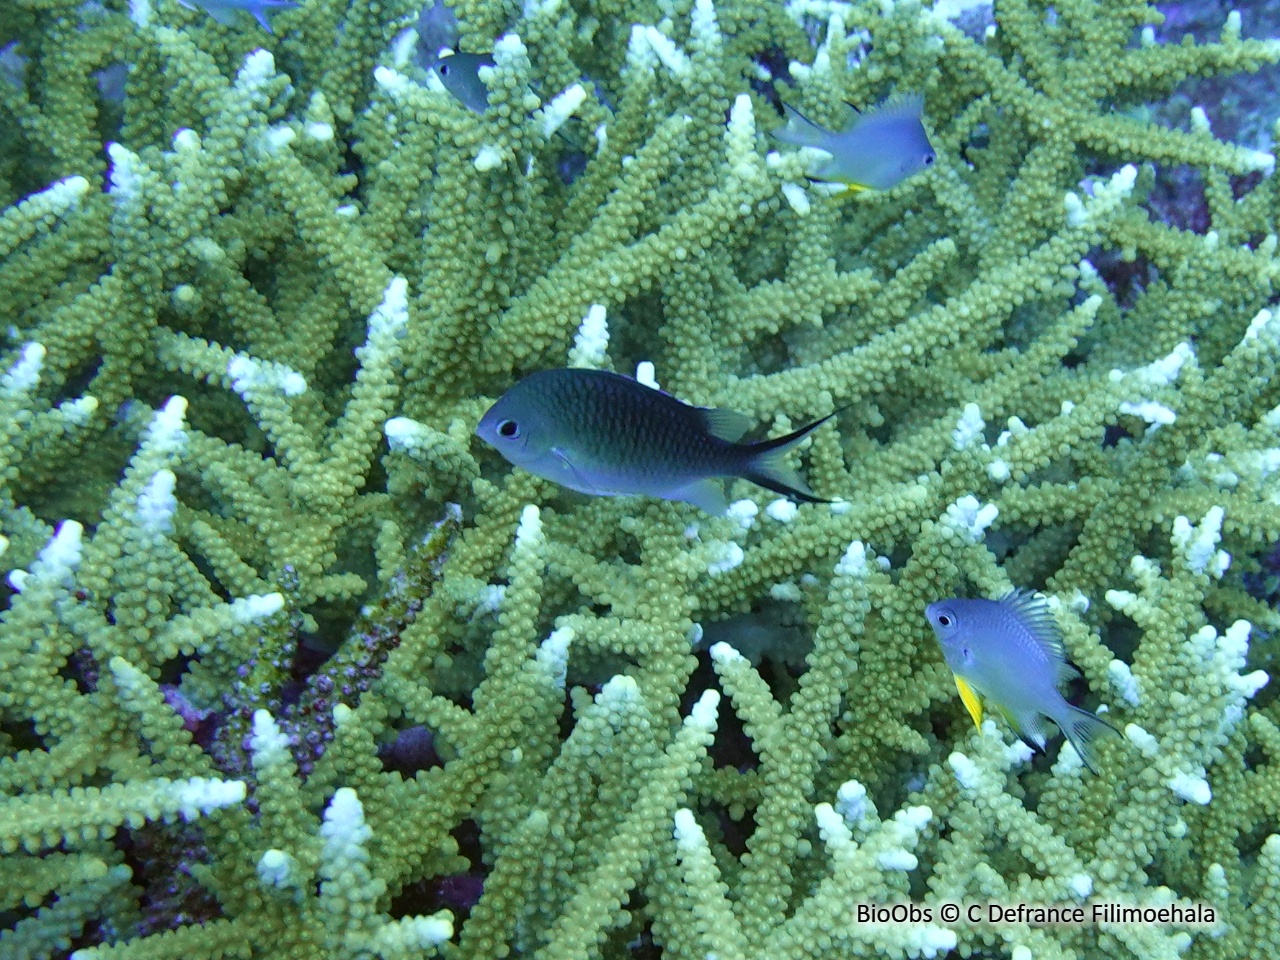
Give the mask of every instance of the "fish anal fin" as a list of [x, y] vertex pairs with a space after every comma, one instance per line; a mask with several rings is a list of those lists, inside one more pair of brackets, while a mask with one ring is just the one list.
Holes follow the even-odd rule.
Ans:
[[746, 415], [730, 409], [720, 408], [700, 408], [705, 427], [710, 434], [721, 440], [728, 442], [737, 442], [755, 423]]
[[1026, 743], [1042, 751], [1045, 749], [1051, 731], [1044, 718], [1038, 713], [1033, 712], [1028, 715], [1020, 715], [1016, 716], [1006, 713], [1007, 718], [1016, 735]]
[[981, 700], [976, 691], [961, 676], [952, 674], [962, 701], [977, 727], [980, 731], [983, 717], [983, 708]]
[[866, 191], [870, 191], [874, 189], [861, 183], [841, 181], [814, 174], [806, 177], [814, 187], [830, 188], [830, 197], [841, 198]]

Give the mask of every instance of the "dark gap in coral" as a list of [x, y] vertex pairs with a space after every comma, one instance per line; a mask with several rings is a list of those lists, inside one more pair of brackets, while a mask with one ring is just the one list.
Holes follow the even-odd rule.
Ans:
[[25, 750], [45, 750], [45, 745], [42, 738], [36, 733], [33, 720], [19, 724], [10, 722], [0, 723], [0, 733], [12, 741], [14, 753]]
[[434, 878], [416, 883], [406, 888], [392, 900], [388, 913], [394, 919], [416, 915], [428, 915], [443, 909], [451, 911], [454, 916], [455, 928], [460, 927], [482, 895], [485, 877], [482, 873], [471, 871], [466, 873]]
[[[610, 337], [609, 352], [616, 371], [627, 376], [633, 376], [636, 362], [643, 360], [651, 361], [658, 365], [659, 377], [663, 368], [663, 358], [655, 353], [655, 348], [663, 341], [658, 338], [657, 332], [665, 321], [665, 313], [662, 298], [652, 291], [648, 291], [619, 306], [609, 310], [608, 323]], [[538, 366], [554, 365], [545, 363]]]
[[1252, 770], [1258, 770], [1267, 764], [1271, 759], [1269, 755], [1258, 741], [1250, 739], [1246, 741], [1244, 752], [1242, 758], [1245, 769]]
[[1102, 445], [1104, 449], [1112, 448], [1118, 446], [1122, 441], [1134, 439], [1132, 434], [1124, 427], [1118, 424], [1108, 424], [1104, 429]]
[[1257, 569], [1245, 573], [1242, 578], [1245, 589], [1254, 598], [1273, 605], [1280, 601], [1280, 544], [1273, 544], [1271, 548], [1257, 557]]
[[61, 392], [68, 396], [78, 397], [83, 395], [94, 378], [99, 372], [104, 359], [102, 355], [95, 353], [69, 369], [65, 375], [65, 381]]
[[[325, 602], [320, 600], [306, 609], [316, 621], [318, 630], [307, 639], [311, 644], [321, 649], [337, 650], [347, 637], [351, 624], [355, 622], [365, 598], [357, 597], [340, 598]], [[334, 572], [348, 572], [337, 566]]]
[[612, 928], [607, 931], [601, 956], [608, 957], [634, 956], [630, 949], [648, 929], [647, 923], [651, 904], [640, 885], [632, 888], [626, 896], [619, 910], [615, 912], [611, 922]]
[[[1234, 175], [1229, 178], [1233, 199], [1238, 201], [1251, 192], [1262, 183], [1264, 177], [1260, 170], [1243, 175]], [[1256, 247], [1256, 242], [1251, 239], [1250, 248]], [[1261, 233], [1257, 238], [1259, 243], [1262, 238]]]
[[1122, 309], [1129, 310], [1136, 306], [1141, 297], [1152, 284], [1159, 280], [1159, 269], [1140, 253], [1134, 260], [1125, 260], [1118, 251], [1102, 249], [1091, 250], [1088, 258]]
[[[726, 767], [743, 772], [757, 767], [759, 762], [752, 740], [746, 733], [742, 722], [733, 706], [731, 698], [725, 697], [720, 703], [717, 727], [714, 743], [709, 751], [713, 766], [717, 768]], [[702, 669], [705, 657], [700, 657], [699, 673]]]
[[888, 446], [894, 438], [895, 429], [901, 425], [892, 423], [890, 417], [883, 417], [878, 422], [865, 424], [863, 430], [867, 438], [880, 446]]
[[[231, 593], [215, 574], [214, 569], [205, 557], [203, 553], [197, 549], [185, 538], [179, 537], [177, 546], [184, 548], [184, 552], [192, 564], [206, 581], [215, 594], [226, 603], [233, 599]], [[179, 480], [178, 488], [184, 492], [179, 495], [179, 502], [186, 505], [191, 502], [184, 497], [186, 484]], [[201, 499], [195, 497], [191, 499]]]
[[1146, 205], [1155, 220], [1175, 228], [1203, 234], [1211, 228], [1211, 220], [1206, 198], [1204, 176], [1199, 169], [1186, 164], [1172, 167], [1162, 165], [1156, 168], [1155, 182], [1146, 199]]
[[319, 644], [311, 634], [304, 634], [296, 645], [291, 666], [291, 679], [296, 682], [296, 687], [287, 685], [282, 694], [285, 703], [292, 703], [301, 695], [305, 682], [318, 672], [336, 652], [336, 647], [329, 647]]
[[1127, 663], [1131, 662], [1139, 641], [1142, 637], [1142, 630], [1131, 620], [1117, 612], [1107, 626], [1106, 637], [1107, 645], [1113, 654], [1115, 658]]
[[576, 148], [567, 148], [558, 152], [555, 165], [558, 178], [566, 186], [571, 186], [586, 170], [589, 158], [584, 150]]
[[1082, 364], [1086, 362], [1088, 358], [1088, 353], [1077, 347], [1070, 351], [1061, 358], [1061, 364], [1064, 368], [1072, 370], [1076, 369]]
[[90, 682], [87, 676], [80, 670], [79, 665], [83, 659], [91, 659], [91, 653], [83, 647], [72, 653], [70, 658], [56, 674], [62, 680], [70, 681], [76, 688], [79, 693], [84, 694], [93, 692], [96, 688], [96, 676], [94, 682]]
[[620, 529], [614, 540], [614, 546], [615, 550], [613, 558], [630, 567], [638, 567], [643, 563], [642, 544], [637, 536]]
[[650, 923], [646, 923], [632, 938], [620, 948], [614, 947], [611, 951], [602, 955], [606, 956], [626, 957], [630, 960], [660, 960], [664, 955], [662, 946], [655, 940]]
[[419, 724], [399, 731], [391, 742], [380, 745], [378, 755], [385, 771], [398, 773], [407, 778], [411, 778], [418, 771], [442, 765], [442, 760], [436, 751], [434, 734], [427, 726]]
[[742, 815], [736, 819], [732, 817], [727, 809], [721, 808], [715, 809], [716, 821], [719, 832], [717, 839], [728, 853], [737, 858], [742, 857], [748, 850], [747, 842], [756, 828], [753, 808], [745, 807]]
[[1063, 300], [1056, 298], [1028, 301], [1017, 306], [1008, 316], [1002, 326], [1003, 342], [995, 341], [983, 352], [999, 353], [1010, 348], [1023, 352], [1032, 345], [1059, 320], [1067, 305]]
[[132, 874], [132, 883], [142, 888], [141, 914], [136, 935], [145, 936], [192, 923], [205, 923], [221, 917], [221, 909], [215, 897], [198, 884], [192, 874], [192, 866], [208, 861], [208, 852], [198, 830], [192, 826], [149, 823], [137, 829], [123, 828], [116, 833], [115, 842]]
[[775, 83], [780, 79], [784, 81], [790, 86], [789, 58], [781, 47], [774, 45], [769, 45], [752, 56], [753, 62], [767, 70], [770, 75], [769, 80], [756, 75], [747, 78], [750, 88], [768, 102], [780, 119], [783, 115], [782, 98]]
[[160, 676], [157, 683], [164, 684], [176, 684], [188, 670], [195, 657], [181, 654], [176, 657], [162, 664], [160, 668]]
[[756, 342], [752, 345], [750, 356], [750, 373], [757, 375], [767, 375], [780, 373], [793, 368], [796, 362], [785, 340], [780, 337], [770, 337]]

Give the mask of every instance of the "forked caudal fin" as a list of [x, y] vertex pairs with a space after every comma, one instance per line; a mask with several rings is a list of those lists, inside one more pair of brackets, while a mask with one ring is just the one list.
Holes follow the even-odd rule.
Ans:
[[745, 479], [765, 488], [802, 502], [817, 503], [831, 503], [832, 501], [817, 496], [798, 473], [785, 462], [786, 452], [841, 411], [837, 411], [783, 436], [753, 444], [746, 445], [746, 463], [740, 475]]

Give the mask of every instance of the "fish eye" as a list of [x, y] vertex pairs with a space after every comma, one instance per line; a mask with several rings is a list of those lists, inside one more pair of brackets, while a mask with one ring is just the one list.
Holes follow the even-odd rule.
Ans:
[[950, 615], [942, 614], [938, 616], [938, 622], [940, 626], [945, 627], [951, 626], [953, 621]]
[[498, 435], [506, 439], [513, 439], [518, 438], [520, 434], [519, 425], [513, 420], [508, 419], [500, 422], [497, 426], [497, 431]]
[[935, 161], [936, 155], [932, 153], [928, 153], [924, 155], [923, 161], [925, 166], [931, 166]]

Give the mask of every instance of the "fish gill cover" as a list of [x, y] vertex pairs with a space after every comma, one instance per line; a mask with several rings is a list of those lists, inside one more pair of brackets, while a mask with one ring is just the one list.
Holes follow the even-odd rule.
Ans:
[[[1280, 60], [1257, 4], [1183, 41], [1189, 7], [1114, 0], [929, 5], [908, 0], [457, 0], [447, 18], [406, 0], [303, 0], [295, 8], [223, 4], [226, 23], [171, 0], [13, 0], [0, 5], [0, 513], [6, 593], [0, 639], [0, 956], [96, 958], [691, 957], [1258, 957], [1280, 952], [1280, 713], [1274, 683], [1280, 531], [1280, 317], [1275, 317], [1279, 199], [1271, 144], [1273, 100], [1236, 79]], [[794, 466], [834, 504], [793, 504], [736, 480], [724, 518], [673, 501], [582, 497], [510, 466], [472, 435], [483, 410], [524, 375], [568, 364], [634, 372], [689, 404], [736, 409], [772, 437], [846, 407], [798, 451]], [[1066, 747], [1033, 757], [998, 721], [974, 731], [923, 612], [942, 597], [1001, 597], [1014, 587], [1042, 592], [1080, 677], [1064, 694], [1124, 732], [1098, 741], [1096, 776]], [[920, 96], [936, 163], [887, 190], [834, 198], [806, 178], [815, 156], [773, 140], [784, 101], [830, 131], [889, 98]], [[424, 22], [464, 53], [491, 54], [485, 110], [471, 110], [442, 87], [410, 30]], [[1213, 921], [1115, 923], [1124, 905], [1164, 912], [1200, 904]], [[1042, 926], [1017, 904], [1104, 909], [1084, 922]], [[996, 921], [942, 913], [947, 904], [1007, 904]]]

